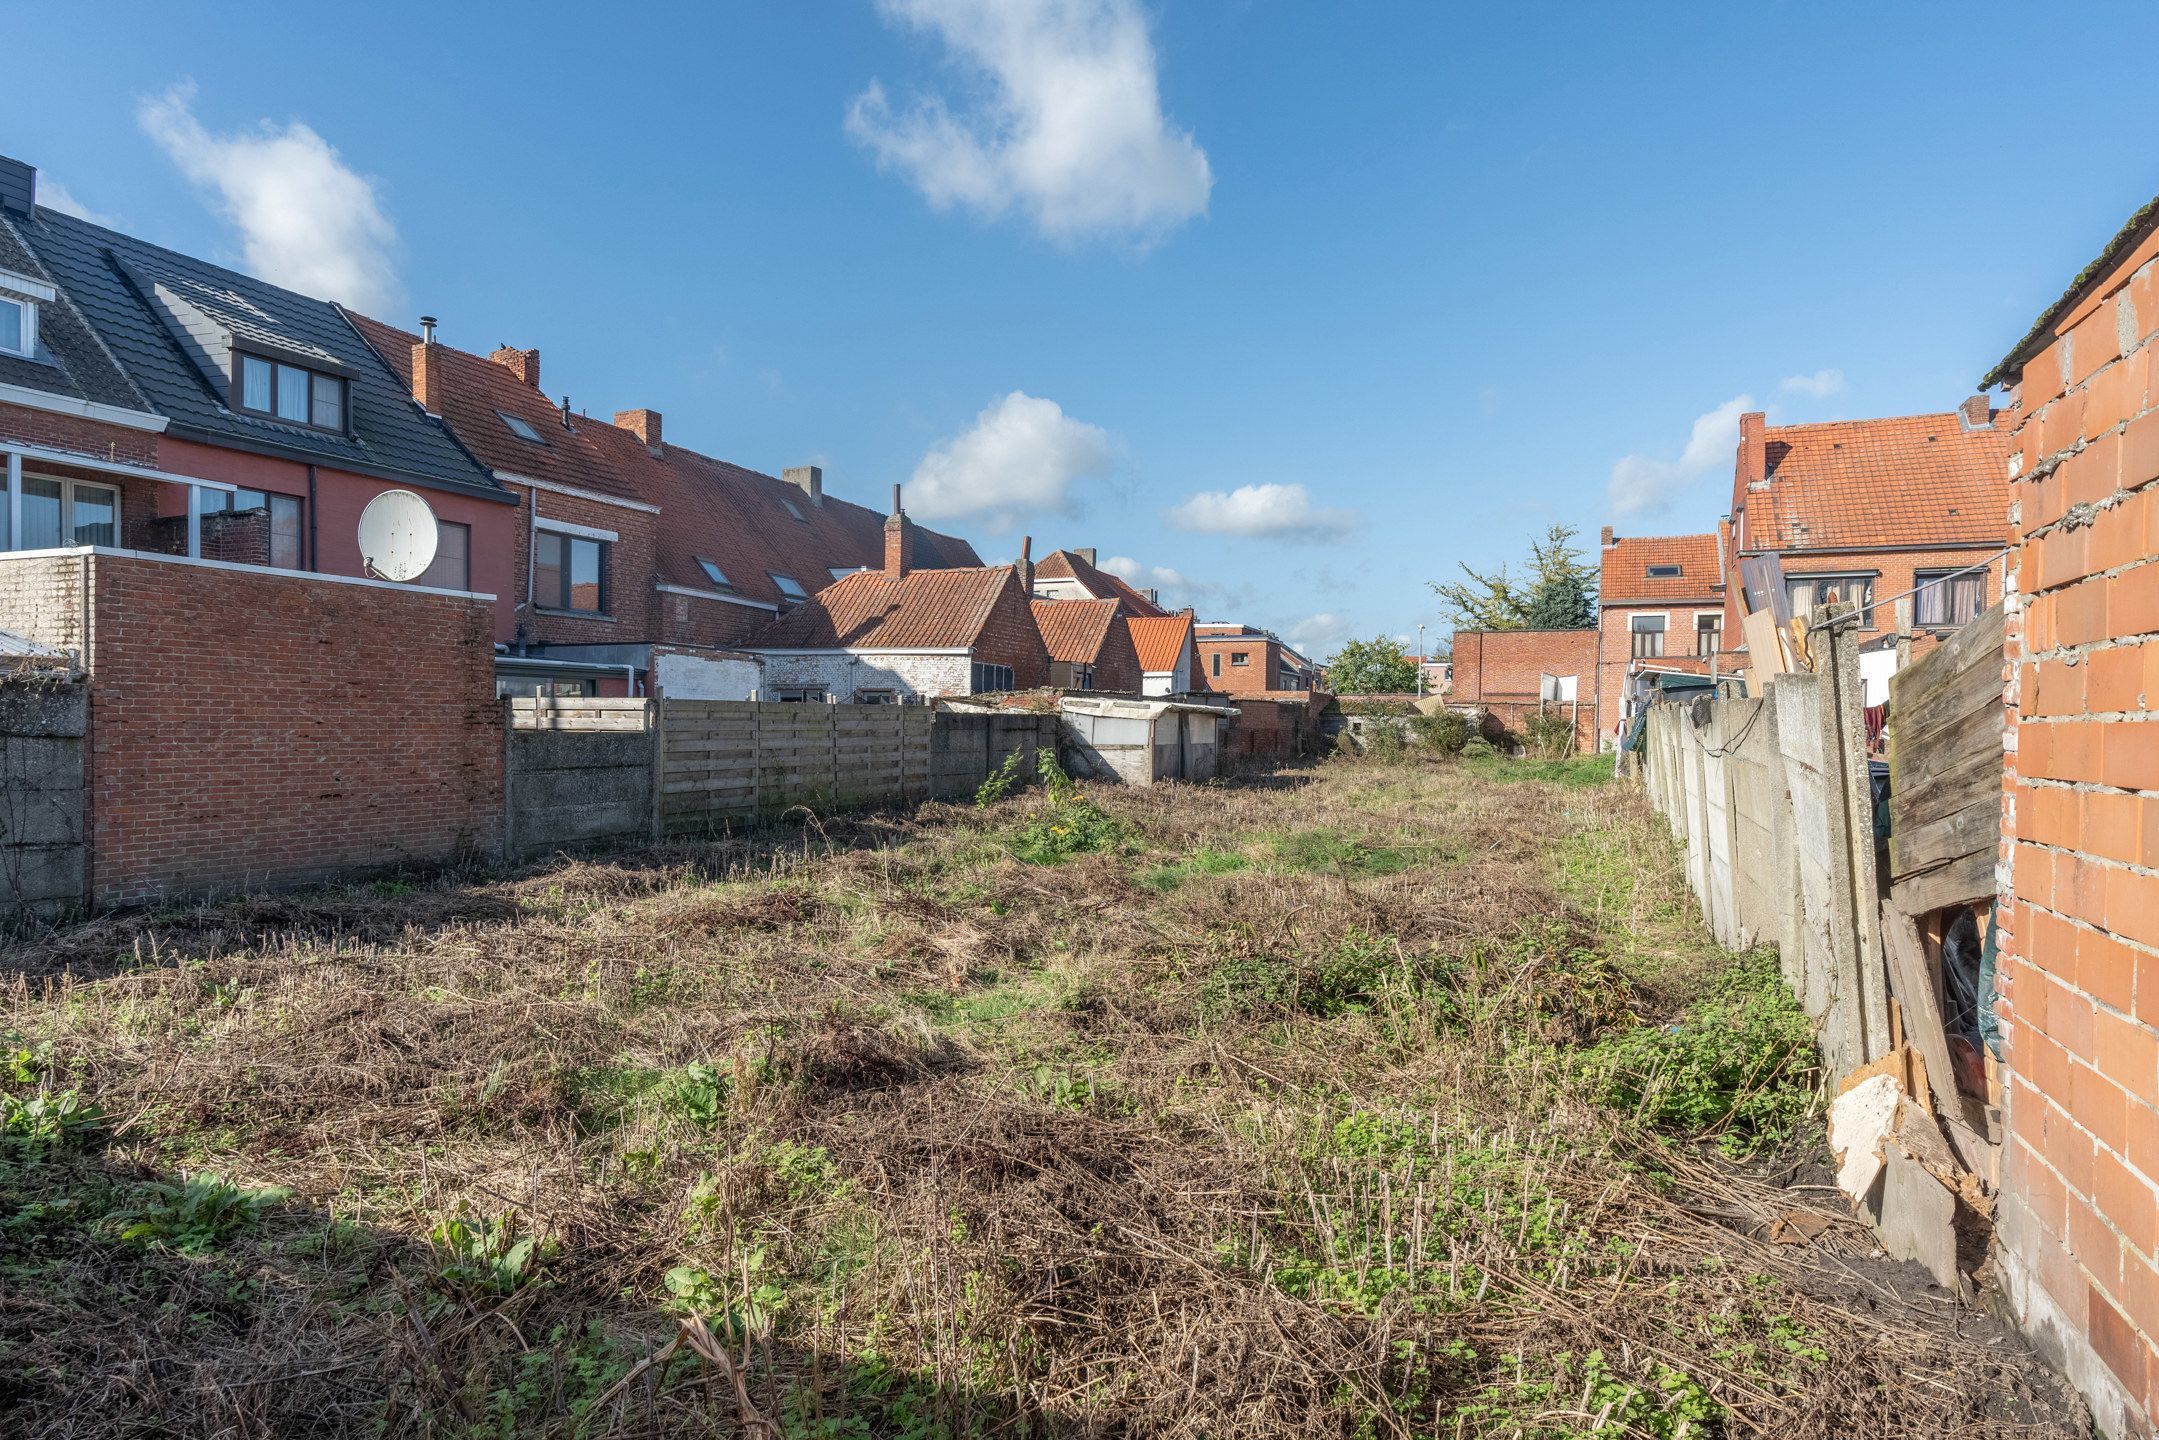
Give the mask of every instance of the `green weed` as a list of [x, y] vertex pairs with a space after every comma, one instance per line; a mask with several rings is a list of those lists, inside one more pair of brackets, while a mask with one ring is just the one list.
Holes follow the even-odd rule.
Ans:
[[468, 1217], [461, 1208], [459, 1215], [435, 1224], [429, 1235], [439, 1260], [438, 1275], [453, 1286], [475, 1288], [503, 1295], [514, 1293], [535, 1278], [541, 1253], [538, 1237], [518, 1234], [518, 1217], [513, 1209], [498, 1217]]
[[1371, 847], [1341, 831], [1325, 827], [1294, 831], [1274, 837], [1269, 844], [1277, 864], [1291, 870], [1367, 875], [1392, 875], [1408, 869], [1413, 861], [1405, 852], [1396, 849]]
[[113, 1216], [120, 1225], [119, 1238], [134, 1245], [166, 1247], [184, 1255], [201, 1255], [256, 1223], [265, 1211], [287, 1198], [290, 1192], [276, 1188], [242, 1188], [206, 1172], [188, 1178], [180, 1185], [155, 1181], [140, 1187], [137, 1206]]
[[1234, 873], [1249, 869], [1251, 862], [1242, 852], [1203, 847], [1191, 855], [1178, 860], [1152, 866], [1140, 872], [1136, 880], [1144, 888], [1159, 894], [1171, 892], [1188, 881], [1199, 877]]

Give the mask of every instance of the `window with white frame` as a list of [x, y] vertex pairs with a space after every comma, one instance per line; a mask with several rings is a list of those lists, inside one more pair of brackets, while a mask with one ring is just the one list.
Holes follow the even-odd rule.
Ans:
[[4, 535], [4, 516], [0, 516], [0, 542], [8, 548], [30, 550], [85, 545], [117, 548], [120, 542], [120, 497], [116, 487], [47, 476], [26, 474], [20, 479], [20, 536], [8, 537]]
[[1914, 617], [1917, 626], [1928, 628], [1956, 628], [1976, 619], [1986, 606], [1986, 568], [1965, 571], [1918, 571], [1914, 576], [1916, 587]]
[[1636, 658], [1657, 658], [1664, 654], [1666, 616], [1662, 614], [1639, 614], [1630, 617], [1631, 657]]
[[0, 292], [0, 353], [29, 357], [36, 352], [37, 304], [27, 298]]
[[238, 410], [306, 427], [343, 433], [346, 429], [347, 384], [342, 378], [286, 362], [243, 352], [237, 354], [234, 393]]

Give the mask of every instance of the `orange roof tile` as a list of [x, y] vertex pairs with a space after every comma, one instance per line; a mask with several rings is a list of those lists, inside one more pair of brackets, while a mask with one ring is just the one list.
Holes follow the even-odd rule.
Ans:
[[[1603, 550], [1599, 594], [1599, 603], [1607, 606], [1712, 599], [1722, 592], [1723, 579], [1716, 534], [1701, 534], [1680, 536], [1618, 537]], [[1653, 572], [1676, 566], [1679, 573], [1672, 576]]]
[[1032, 601], [1033, 613], [1051, 660], [1091, 665], [1100, 658], [1118, 614], [1117, 601], [1105, 599], [1081, 600], [1050, 600], [1036, 599]]
[[1189, 611], [1173, 615], [1157, 616], [1127, 616], [1127, 623], [1144, 672], [1160, 674], [1174, 671], [1179, 658], [1192, 644], [1193, 618]]
[[908, 649], [972, 648], [979, 637], [1004, 586], [1019, 584], [1011, 567], [914, 570], [894, 582], [881, 569], [846, 575], [742, 641], [739, 648], [804, 649], [873, 648]]
[[1924, 545], [1995, 545], [2009, 541], [2007, 439], [2001, 428], [1966, 429], [1955, 412], [1880, 419], [1770, 427], [1764, 432], [1768, 476], [1759, 489], [1750, 487], [1735, 497], [1745, 513], [1744, 546], [1748, 552], [1865, 548], [1896, 549]]

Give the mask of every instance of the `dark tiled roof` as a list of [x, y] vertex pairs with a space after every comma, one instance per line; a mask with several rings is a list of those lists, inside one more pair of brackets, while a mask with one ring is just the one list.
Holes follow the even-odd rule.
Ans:
[[933, 649], [970, 648], [976, 643], [1004, 587], [1019, 583], [1009, 566], [911, 571], [895, 582], [878, 569], [845, 576], [741, 642], [742, 648], [817, 649], [854, 648]]
[[1188, 611], [1172, 615], [1128, 616], [1127, 621], [1143, 671], [1150, 673], [1165, 673], [1173, 671], [1179, 658], [1192, 643], [1193, 617]]
[[[337, 307], [40, 206], [31, 217], [17, 220], [18, 231], [151, 407], [181, 431], [205, 440], [427, 485], [498, 495], [506, 494], [437, 421], [425, 416]], [[305, 362], [311, 359], [348, 379], [353, 434], [331, 434], [229, 410], [215, 374], [226, 364], [233, 339]]]
[[1956, 412], [1868, 420], [1771, 427], [1765, 431], [1766, 486], [1739, 495], [1745, 510], [1744, 546], [1748, 551], [1902, 547], [1951, 544], [1998, 545], [2009, 541], [2006, 435], [1997, 427], [1965, 430]]
[[[1722, 588], [1722, 578], [1716, 534], [1702, 534], [1681, 536], [1621, 537], [1603, 551], [1598, 600], [1604, 605], [1624, 605], [1713, 598]], [[1651, 567], [1679, 566], [1678, 576], [1651, 576]]]
[[1052, 600], [1034, 599], [1032, 603], [1033, 614], [1051, 660], [1092, 665], [1100, 658], [1118, 616], [1118, 604], [1114, 599]]
[[1123, 613], [1129, 616], [1160, 617], [1169, 613], [1165, 608], [1147, 598], [1122, 579], [1098, 567], [1070, 550], [1057, 550], [1044, 558], [1036, 568], [1038, 577], [1075, 579], [1093, 598], [1120, 600]]
[[[664, 466], [635, 434], [607, 422], [572, 415], [566, 429], [560, 409], [541, 391], [492, 359], [438, 344], [436, 354], [444, 369], [438, 402], [441, 415], [469, 451], [494, 471], [549, 481], [620, 498], [647, 500], [642, 482]], [[410, 390], [418, 335], [348, 311], [348, 318], [396, 377]], [[520, 417], [543, 437], [538, 443], [515, 436], [502, 416]]]
[[0, 213], [0, 267], [39, 280], [61, 291], [59, 301], [39, 304], [38, 352], [34, 357], [0, 356], [0, 382], [61, 396], [133, 410], [148, 410], [148, 405], [92, 333], [55, 278], [26, 247], [10, 216]]

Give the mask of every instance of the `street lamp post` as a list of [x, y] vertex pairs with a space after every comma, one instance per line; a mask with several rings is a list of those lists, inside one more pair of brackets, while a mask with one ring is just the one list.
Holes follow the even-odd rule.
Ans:
[[1421, 699], [1424, 693], [1424, 674], [1425, 652], [1424, 638], [1425, 624], [1420, 622], [1417, 628], [1418, 636], [1417, 655], [1415, 663], [1416, 671], [1415, 694]]

